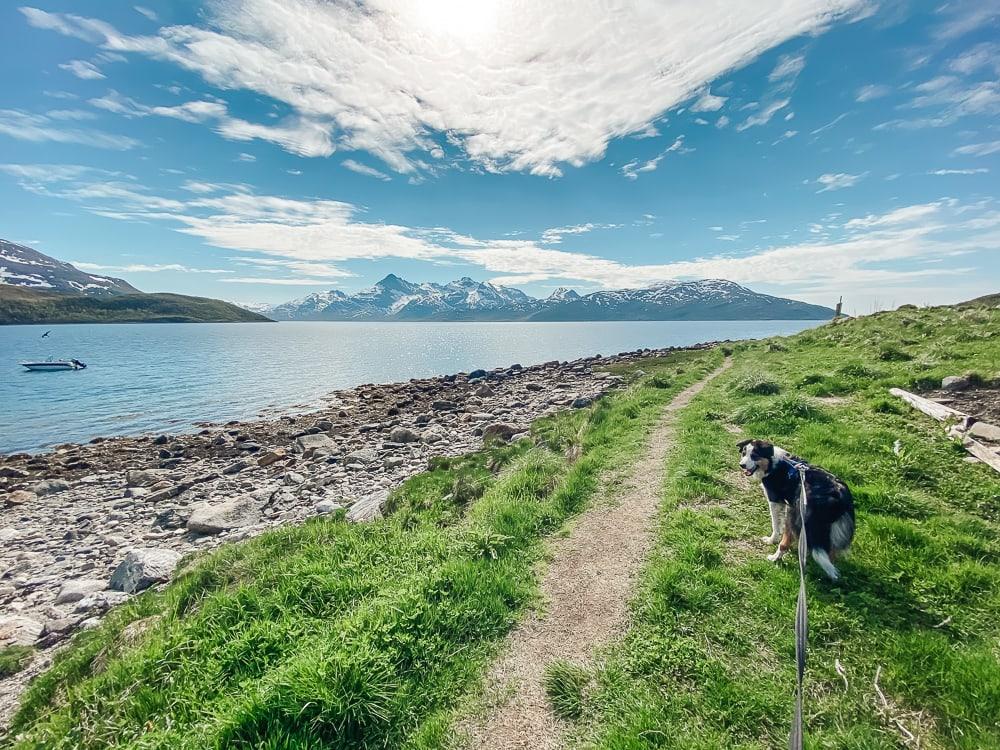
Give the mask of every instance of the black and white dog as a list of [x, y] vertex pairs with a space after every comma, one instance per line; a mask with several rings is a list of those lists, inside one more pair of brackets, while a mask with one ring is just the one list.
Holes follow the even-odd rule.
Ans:
[[805, 524], [808, 547], [813, 558], [831, 580], [838, 580], [839, 574], [831, 559], [846, 552], [851, 545], [855, 528], [855, 518], [852, 494], [844, 482], [825, 470], [811, 465], [769, 442], [760, 440], [745, 440], [737, 444], [741, 454], [740, 465], [746, 476], [754, 478], [761, 482], [763, 492], [769, 503], [773, 534], [762, 539], [767, 543], [778, 543], [778, 549], [767, 559], [778, 562], [793, 544], [802, 527], [799, 500], [801, 489], [801, 472], [805, 471], [805, 481], [807, 508]]

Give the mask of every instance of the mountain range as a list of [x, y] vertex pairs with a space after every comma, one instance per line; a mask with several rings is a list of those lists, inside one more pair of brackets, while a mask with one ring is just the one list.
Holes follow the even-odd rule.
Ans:
[[603, 291], [583, 295], [563, 286], [544, 299], [534, 298], [517, 289], [464, 277], [446, 284], [410, 282], [390, 273], [373, 287], [352, 295], [336, 290], [313, 293], [299, 299], [270, 307], [254, 306], [254, 310], [276, 320], [401, 321], [567, 321], [801, 319], [817, 320], [833, 318], [834, 309], [759, 293], [730, 281], [716, 279], [662, 282], [646, 288]]
[[0, 239], [0, 283], [39, 290], [93, 296], [105, 296], [140, 293], [137, 289], [122, 279], [83, 272], [69, 263], [57, 260], [26, 246]]

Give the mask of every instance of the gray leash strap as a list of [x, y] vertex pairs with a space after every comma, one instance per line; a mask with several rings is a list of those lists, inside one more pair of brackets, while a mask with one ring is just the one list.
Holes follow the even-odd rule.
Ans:
[[800, 584], [796, 608], [795, 627], [795, 643], [797, 676], [794, 717], [789, 738], [789, 750], [803, 750], [803, 684], [807, 653], [808, 619], [806, 581], [806, 571], [808, 547], [805, 523], [807, 508], [805, 477], [806, 470], [804, 466], [798, 466], [801, 483], [800, 508], [801, 528], [798, 543], [798, 555], [800, 578]]

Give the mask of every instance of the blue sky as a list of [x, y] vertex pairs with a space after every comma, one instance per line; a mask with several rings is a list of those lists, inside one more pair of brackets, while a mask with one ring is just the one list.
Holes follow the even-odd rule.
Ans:
[[358, 290], [391, 271], [415, 281], [445, 281], [465, 275], [512, 285], [541, 297], [560, 285], [580, 290], [643, 286], [670, 278], [725, 277], [762, 291], [830, 305], [843, 293], [848, 312], [906, 303], [945, 303], [995, 291], [1000, 287], [1000, 208], [996, 199], [1000, 145], [1000, 2], [922, 2], [899, 0], [797, 0], [738, 2], [379, 0], [365, 3], [306, 0], [233, 0], [199, 3], [38, 0], [37, 5], [0, 7], [0, 62], [7, 74], [0, 101], [0, 235], [94, 271], [124, 277], [145, 291], [169, 290], [248, 302], [278, 302], [322, 289]]

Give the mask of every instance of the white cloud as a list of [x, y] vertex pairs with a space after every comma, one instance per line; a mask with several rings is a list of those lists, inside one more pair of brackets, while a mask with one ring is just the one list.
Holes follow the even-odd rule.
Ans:
[[929, 171], [928, 174], [940, 176], [955, 175], [971, 175], [988, 173], [990, 170], [986, 168], [970, 168], [966, 169], [941, 169]]
[[379, 170], [351, 159], [346, 159], [341, 163], [344, 167], [356, 173], [385, 181], [392, 179], [387, 175]]
[[132, 138], [91, 129], [64, 128], [48, 116], [16, 110], [0, 110], [0, 134], [5, 134], [19, 140], [34, 142], [47, 142], [70, 143], [108, 149], [125, 150], [138, 146], [139, 142]]
[[[577, 235], [587, 233], [596, 230], [604, 230], [621, 228], [622, 224], [608, 223], [593, 223], [589, 222], [584, 224], [569, 226], [550, 228], [543, 231], [541, 238], [541, 242], [545, 244], [560, 244], [565, 235]], [[652, 216], [644, 214], [643, 225], [647, 225], [651, 222]], [[651, 216], [647, 220], [645, 216]]]
[[852, 187], [865, 177], [867, 173], [855, 175], [844, 173], [826, 173], [817, 178], [815, 182], [823, 187], [818, 191], [819, 193], [844, 189]]
[[914, 129], [949, 126], [966, 116], [1000, 116], [1000, 82], [993, 80], [968, 81], [956, 76], [941, 75], [917, 85], [913, 88], [917, 94], [908, 105], [915, 109], [936, 109], [937, 113], [924, 116], [886, 121], [875, 126], [875, 130], [894, 129]]
[[133, 6], [135, 11], [146, 17], [149, 20], [155, 22], [159, 21], [158, 15], [152, 10], [146, 7], [137, 5]]
[[80, 79], [91, 80], [103, 79], [106, 76], [93, 63], [82, 60], [73, 60], [68, 63], [58, 65], [62, 69], [67, 70]]
[[716, 127], [720, 129], [725, 128], [730, 122], [730, 118], [724, 115], [716, 121]]
[[773, 146], [790, 139], [794, 137], [799, 133], [795, 130], [786, 130], [782, 135], [771, 144]]
[[[327, 156], [335, 150], [366, 150], [400, 173], [419, 170], [417, 152], [433, 153], [436, 133], [450, 133], [456, 146], [483, 169], [524, 171], [549, 177], [602, 157], [611, 139], [648, 130], [650, 124], [719, 77], [791, 38], [815, 32], [865, 7], [865, 0], [771, 0], [734, 4], [721, 16], [712, 6], [689, 0], [665, 13], [658, 4], [608, 0], [557, 0], [534, 4], [489, 0], [475, 3], [377, 0], [366, 3], [328, 3], [317, 0], [232, 0], [208, 5], [205, 28], [186, 25], [168, 26], [148, 36], [129, 36], [102, 21], [23, 7], [22, 12], [30, 24], [97, 44], [107, 51], [153, 56], [199, 74], [214, 87], [254, 91], [290, 106], [297, 118], [277, 128], [233, 121], [218, 126], [225, 137], [266, 139], [303, 156]], [[771, 75], [782, 84], [801, 70], [801, 56], [786, 56]]]
[[834, 127], [845, 118], [848, 116], [848, 113], [842, 113], [830, 122], [810, 132], [810, 135], [816, 135], [829, 129]]
[[133, 99], [123, 96], [112, 89], [105, 96], [91, 99], [89, 103], [94, 106], [127, 117], [163, 116], [191, 123], [196, 123], [226, 117], [227, 109], [224, 103], [212, 100], [197, 100], [171, 106], [152, 106], [141, 104]]
[[654, 171], [658, 168], [659, 163], [670, 153], [675, 152], [682, 154], [694, 151], [695, 150], [684, 146], [684, 137], [683, 135], [676, 138], [672, 144], [656, 156], [640, 164], [639, 160], [633, 160], [622, 166], [619, 171], [628, 179], [632, 180], [636, 180], [640, 173]]
[[783, 55], [779, 60], [776, 66], [769, 75], [768, 79], [772, 82], [782, 82], [796, 79], [805, 66], [805, 55], [797, 54], [799, 55]]
[[711, 94], [710, 90], [707, 89], [690, 108], [692, 112], [714, 112], [720, 110], [728, 99], [728, 97], [719, 96]]
[[767, 124], [777, 112], [784, 108], [788, 105], [790, 100], [786, 99], [781, 99], [770, 102], [766, 106], [757, 113], [748, 117], [745, 121], [736, 126], [736, 130], [741, 132], [753, 127]]
[[255, 162], [257, 159], [257, 157], [251, 154], [244, 152], [240, 152], [236, 158], [236, 161], [245, 162]]
[[1000, 76], [1000, 44], [989, 42], [983, 42], [963, 52], [949, 62], [948, 67], [955, 72], [968, 75], [984, 68]]
[[996, 141], [974, 144], [970, 144], [956, 148], [952, 153], [955, 155], [980, 156], [985, 156], [1000, 152], [1000, 140]]
[[232, 273], [231, 270], [195, 268], [176, 263], [164, 264], [130, 264], [121, 266], [96, 264], [87, 262], [71, 261], [72, 264], [83, 270], [92, 271], [131, 273], [147, 273], [170, 272], [217, 274], [225, 274]]
[[301, 277], [289, 278], [249, 277], [234, 277], [221, 279], [224, 283], [256, 284], [286, 286], [307, 286], [330, 285], [330, 280], [326, 278], [305, 278]]
[[864, 86], [857, 90], [855, 100], [860, 103], [875, 100], [889, 95], [892, 90], [889, 86], [881, 84], [870, 84]]

